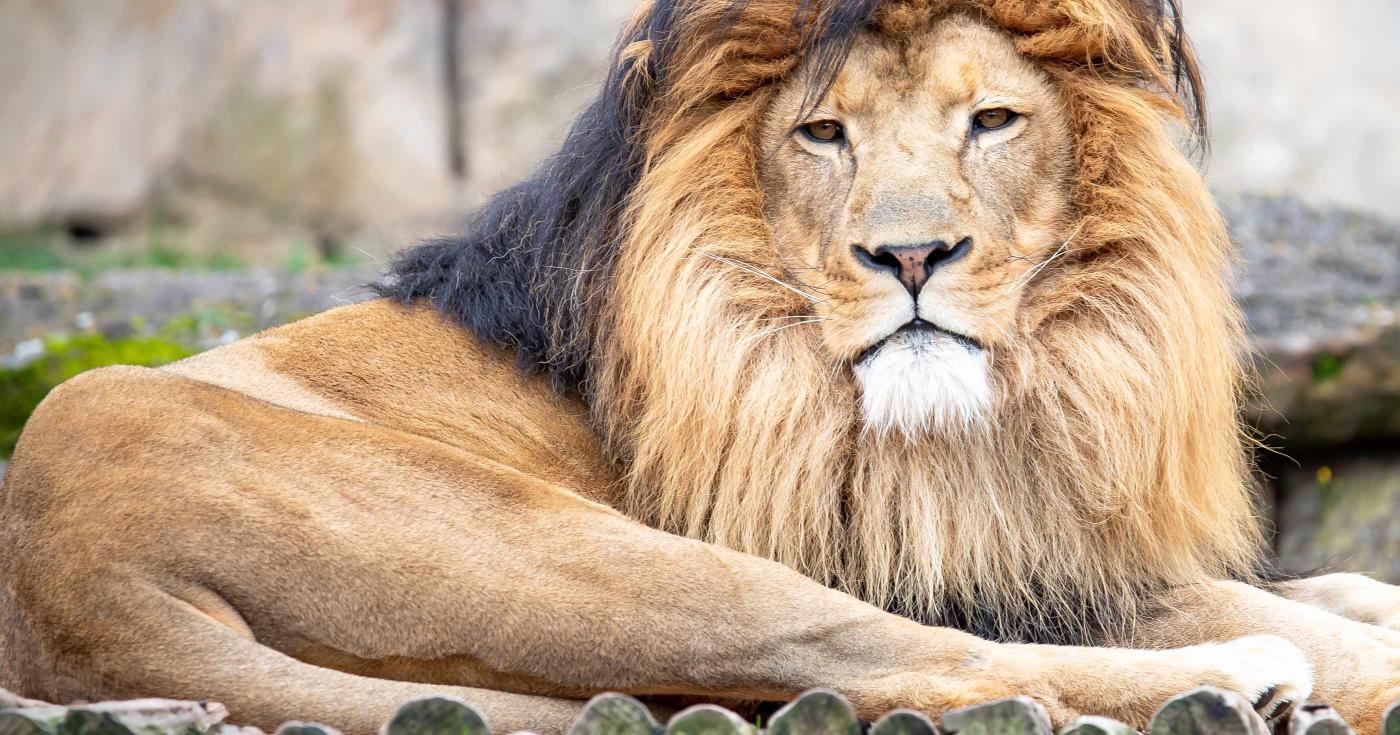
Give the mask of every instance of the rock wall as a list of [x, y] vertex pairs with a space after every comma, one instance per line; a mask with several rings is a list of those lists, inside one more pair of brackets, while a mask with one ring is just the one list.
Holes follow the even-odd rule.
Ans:
[[487, 194], [517, 177], [550, 148], [600, 76], [608, 47], [631, 0], [477, 2], [473, 0], [128, 0], [94, 3], [83, 0], [53, 0], [42, 3], [0, 2], [0, 168], [0, 230], [29, 228], [49, 223], [107, 230], [155, 207], [233, 227], [261, 218], [271, 227], [299, 226], [326, 238], [356, 236], [381, 253], [393, 244], [451, 227]]
[[1400, 4], [1392, 0], [1184, 0], [1184, 15], [1203, 67], [1214, 134], [1209, 170], [1212, 183], [1222, 191], [1296, 195], [1314, 204], [1335, 204], [1400, 220], [1400, 128], [1393, 124], [1400, 112]]
[[1297, 572], [1349, 569], [1400, 584], [1400, 387], [1400, 226], [1337, 207], [1317, 210], [1293, 198], [1226, 198], [1225, 203], [1231, 232], [1243, 259], [1235, 292], [1245, 311], [1257, 351], [1258, 395], [1248, 415], [1264, 448], [1257, 455], [1274, 504], [1271, 521], [1276, 532], [1275, 547], [1284, 568]]
[[11, 87], [0, 113], [0, 172], [0, 223], [18, 227], [44, 221], [104, 223], [125, 218], [160, 197], [196, 191], [317, 227], [345, 227], [365, 217], [390, 225], [431, 219], [455, 205], [461, 196], [444, 151], [449, 136], [441, 42], [445, 5], [437, 0], [270, 2], [227, 0], [128, 0], [98, 3], [58, 0], [47, 3], [0, 3], [0, 75]]

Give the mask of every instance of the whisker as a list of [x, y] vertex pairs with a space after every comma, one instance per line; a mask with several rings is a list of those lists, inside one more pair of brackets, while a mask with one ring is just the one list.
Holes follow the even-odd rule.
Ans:
[[819, 318], [814, 318], [806, 320], [785, 324], [776, 325], [772, 327], [758, 331], [743, 340], [743, 345], [758, 339], [761, 339], [791, 328], [820, 323], [823, 320]]
[[754, 266], [749, 264], [702, 250], [701, 254], [712, 259], [765, 279], [808, 300], [812, 303], [822, 303], [821, 299]]
[[764, 321], [772, 321], [798, 319], [815, 319], [819, 321], [826, 321], [829, 317], [812, 314], [797, 314], [795, 315], [784, 315], [765, 317], [760, 317]]
[[1052, 263], [1068, 252], [1070, 243], [1078, 236], [1085, 224], [1085, 220], [1081, 219], [1074, 229], [1065, 239], [1057, 249], [1035, 266], [1030, 269], [1021, 277], [1015, 280], [997, 296], [1004, 296], [1014, 290], [1024, 286]]

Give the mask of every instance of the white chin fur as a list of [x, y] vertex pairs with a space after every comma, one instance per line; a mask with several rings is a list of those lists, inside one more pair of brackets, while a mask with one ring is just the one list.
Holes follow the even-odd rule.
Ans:
[[930, 331], [902, 331], [893, 335], [881, 346], [855, 366], [854, 371], [863, 391], [862, 405], [866, 429], [884, 433], [896, 430], [910, 437], [918, 437], [933, 429], [943, 432], [965, 429], [983, 416], [992, 401], [985, 352], [967, 345], [948, 334]]

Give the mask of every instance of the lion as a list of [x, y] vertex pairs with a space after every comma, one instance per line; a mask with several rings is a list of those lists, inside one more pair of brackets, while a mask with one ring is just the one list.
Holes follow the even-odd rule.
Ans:
[[1240, 692], [1270, 717], [1317, 697], [1370, 734], [1400, 690], [1400, 590], [1351, 574], [1285, 581], [1267, 571], [1252, 491], [1249, 436], [1238, 420], [1246, 341], [1227, 286], [1231, 249], [1216, 209], [1181, 138], [1203, 139], [1198, 73], [1174, 3], [1157, 0], [649, 0], [624, 29], [606, 81], [556, 154], [524, 182], [492, 198], [462, 235], [422, 244], [398, 257], [374, 300], [312, 317], [162, 368], [111, 367], [60, 386], [36, 411], [17, 446], [0, 509], [0, 685], [46, 701], [145, 696], [221, 700], [237, 720], [265, 728], [304, 717], [367, 735], [411, 697], [447, 692], [479, 706], [499, 731], [563, 732], [588, 696], [611, 689], [663, 702], [770, 703], [819, 685], [841, 691], [868, 720], [899, 706], [934, 713], [1019, 693], [1043, 704], [1057, 725], [1091, 712], [1142, 726], [1166, 697], [1205, 683]]

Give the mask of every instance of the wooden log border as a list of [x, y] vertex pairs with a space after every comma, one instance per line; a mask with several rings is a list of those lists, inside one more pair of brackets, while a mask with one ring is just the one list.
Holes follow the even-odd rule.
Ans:
[[[780, 709], [763, 728], [724, 708], [708, 704], [693, 706], [678, 713], [663, 726], [639, 700], [623, 694], [605, 693], [591, 699], [566, 735], [1135, 735], [1127, 724], [1103, 717], [1085, 716], [1075, 720], [1055, 734], [1044, 709], [1028, 697], [1013, 697], [945, 713], [936, 723], [924, 714], [908, 710], [890, 712], [872, 724], [861, 721], [846, 698], [830, 690], [814, 688]], [[0, 735], [263, 735], [258, 729], [225, 724], [228, 712], [221, 704], [150, 699], [62, 707], [17, 697], [0, 689]], [[1147, 735], [1354, 735], [1333, 709], [1319, 705], [1305, 705], [1275, 722], [1265, 723], [1245, 699], [1236, 694], [1207, 686], [1170, 698], [1153, 717]], [[410, 700], [381, 728], [380, 735], [492, 735], [486, 718], [468, 703], [455, 697], [439, 696]], [[275, 735], [341, 735], [333, 727], [309, 722], [288, 722]], [[1381, 735], [1400, 735], [1400, 705], [1398, 701], [1383, 716]]]

